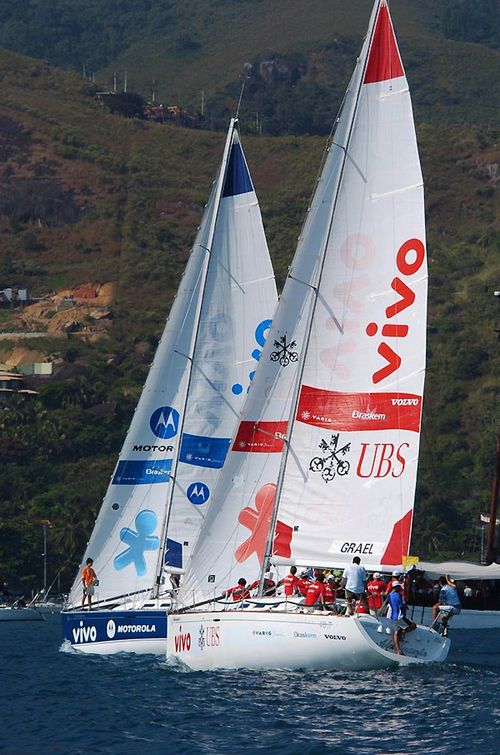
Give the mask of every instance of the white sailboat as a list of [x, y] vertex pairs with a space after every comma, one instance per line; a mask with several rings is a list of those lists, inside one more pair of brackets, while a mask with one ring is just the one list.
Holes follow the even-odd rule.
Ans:
[[81, 611], [82, 587], [80, 572], [76, 577], [62, 618], [65, 639], [78, 649], [101, 653], [124, 651], [165, 653], [166, 637], [166, 608], [170, 605], [171, 585], [167, 575], [182, 574], [188, 563], [192, 547], [211, 502], [215, 481], [224, 463], [232, 435], [263, 346], [277, 300], [275, 281], [258, 204], [234, 118], [228, 132], [221, 167], [214, 183], [204, 216], [175, 300], [82, 562], [91, 557], [100, 584], [95, 589], [92, 612]]
[[250, 582], [260, 573], [260, 595], [267, 565], [344, 566], [357, 554], [367, 568], [387, 570], [399, 565], [408, 553], [415, 489], [424, 378], [427, 282], [423, 186], [409, 92], [386, 0], [376, 0], [364, 44], [353, 74], [262, 358], [225, 466], [215, 492], [216, 504], [209, 512], [179, 593], [179, 611], [169, 615], [168, 656], [197, 669], [220, 667], [275, 668], [379, 668], [445, 659], [450, 641], [427, 627], [419, 627], [403, 639], [403, 656], [393, 652], [391, 621], [370, 616], [339, 617], [319, 611], [307, 614], [297, 601], [261, 598], [230, 604], [217, 599], [242, 576]]

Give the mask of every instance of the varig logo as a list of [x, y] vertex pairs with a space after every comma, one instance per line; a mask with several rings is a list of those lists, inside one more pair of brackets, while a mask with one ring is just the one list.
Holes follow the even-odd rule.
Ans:
[[310, 471], [315, 472], [321, 472], [322, 479], [326, 482], [333, 480], [336, 474], [343, 476], [348, 475], [350, 468], [350, 462], [342, 458], [351, 450], [351, 444], [347, 443], [339, 448], [339, 433], [331, 435], [331, 440], [327, 443], [323, 438], [318, 446], [323, 453], [323, 457], [318, 456], [311, 459], [309, 466]]
[[[404, 276], [411, 276], [418, 272], [425, 260], [425, 248], [423, 242], [416, 238], [412, 238], [403, 243], [396, 255], [396, 265], [399, 272]], [[415, 292], [399, 277], [395, 277], [391, 283], [391, 287], [400, 297], [396, 302], [386, 308], [385, 313], [386, 318], [390, 320], [403, 311], [412, 306], [415, 301]], [[377, 384], [398, 370], [402, 362], [400, 355], [385, 341], [380, 341], [377, 350], [378, 354], [384, 358], [386, 362], [385, 366], [373, 373], [372, 378], [373, 383]], [[382, 325], [381, 334], [385, 339], [405, 339], [409, 332], [409, 325], [388, 322]], [[365, 333], [370, 337], [376, 336], [379, 330], [379, 324], [371, 322], [366, 325]]]
[[79, 627], [72, 630], [73, 638], [75, 643], [92, 642], [96, 641], [97, 637], [97, 630], [95, 626], [84, 626], [82, 619], [79, 623]]
[[188, 632], [182, 633], [182, 624], [179, 628], [179, 633], [174, 638], [174, 642], [175, 652], [189, 651], [191, 647], [191, 634]]
[[173, 437], [177, 434], [179, 423], [179, 412], [170, 406], [164, 406], [155, 410], [151, 416], [150, 421], [150, 427], [153, 433], [158, 437], [164, 439], [168, 439]]

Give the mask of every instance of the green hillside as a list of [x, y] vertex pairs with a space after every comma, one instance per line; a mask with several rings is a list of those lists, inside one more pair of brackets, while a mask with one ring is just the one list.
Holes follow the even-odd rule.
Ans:
[[[111, 87], [115, 71], [119, 88], [123, 87], [126, 70], [129, 90], [151, 97], [153, 79], [157, 96], [165, 105], [176, 104], [195, 112], [201, 108], [202, 89], [205, 95], [205, 114], [213, 118], [235, 109], [245, 64], [253, 65], [242, 109], [242, 120], [248, 127], [258, 119], [264, 133], [279, 134], [327, 133], [352, 72], [352, 63], [366, 29], [372, 0], [185, 0], [181, 3], [171, 0], [113, 0], [45, 0], [41, 2], [0, 0], [0, 45], [20, 53], [48, 60], [50, 64], [95, 74], [101, 86]], [[500, 13], [496, 0], [419, 0], [393, 0], [391, 7], [412, 88], [418, 120], [423, 122], [496, 124], [500, 84], [493, 72], [500, 67], [499, 37]]]
[[[94, 95], [94, 89], [77, 74], [53, 69], [48, 64], [4, 51], [0, 53], [0, 157], [0, 288], [24, 285], [37, 295], [85, 284], [114, 284], [107, 329], [86, 337], [84, 331], [56, 334], [50, 330], [55, 312], [45, 313], [46, 338], [0, 341], [0, 363], [20, 347], [55, 359], [59, 367], [54, 379], [33, 381], [38, 398], [13, 401], [0, 411], [0, 573], [26, 585], [41, 584], [41, 519], [50, 518], [49, 545], [51, 574], [64, 565], [63, 585], [71, 578], [97, 512], [179, 280], [221, 153], [224, 135], [126, 119], [110, 113]], [[499, 417], [499, 351], [500, 303], [491, 293], [500, 287], [500, 264], [497, 209], [498, 132], [492, 127], [426, 119], [415, 104], [426, 188], [430, 274], [429, 365], [414, 547], [423, 557], [478, 552], [477, 514], [487, 508], [491, 486], [495, 430]], [[261, 204], [273, 259], [281, 285], [295, 246], [324, 147], [323, 137], [258, 137], [247, 135], [243, 142]], [[1, 331], [21, 330], [18, 310], [0, 309]], [[479, 45], [471, 46], [487, 56], [495, 53]], [[470, 106], [461, 99], [456, 107], [467, 112]]]

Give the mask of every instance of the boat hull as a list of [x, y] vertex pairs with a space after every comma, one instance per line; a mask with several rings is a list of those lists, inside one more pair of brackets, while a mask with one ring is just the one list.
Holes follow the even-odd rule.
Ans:
[[42, 621], [43, 617], [39, 611], [31, 608], [22, 608], [0, 607], [0, 621]]
[[417, 663], [443, 661], [449, 652], [449, 641], [426, 627], [420, 627], [403, 640], [402, 648], [406, 655], [397, 655], [392, 648], [392, 629], [389, 620], [369, 617], [341, 617], [321, 613], [305, 614], [251, 610], [237, 610], [221, 612], [196, 612], [168, 615], [167, 661], [178, 660], [194, 670], [207, 670], [217, 668], [234, 668], [267, 669], [271, 668], [325, 670], [356, 670], [390, 668]]
[[167, 626], [167, 610], [150, 609], [134, 610], [119, 609], [111, 611], [78, 611], [61, 613], [64, 640], [77, 650], [87, 653], [106, 655], [123, 652], [164, 655], [166, 650]]

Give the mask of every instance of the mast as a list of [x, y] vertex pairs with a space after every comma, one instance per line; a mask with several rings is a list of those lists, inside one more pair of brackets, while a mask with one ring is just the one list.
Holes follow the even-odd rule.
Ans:
[[[198, 299], [195, 317], [196, 327], [194, 331], [189, 353], [185, 356], [190, 365], [185, 397], [189, 396], [193, 370], [193, 361], [199, 333], [200, 319], [206, 287], [212, 247], [220, 206], [235, 126], [237, 119], [231, 118], [225, 145], [222, 162], [220, 168], [212, 217], [209, 231], [205, 262], [203, 269], [203, 281], [201, 287], [201, 293]], [[187, 413], [184, 409], [178, 431], [179, 442], [177, 443], [171, 476], [172, 483], [168, 494], [164, 522], [161, 535], [161, 544], [158, 557], [155, 582], [153, 589], [152, 597], [157, 598], [159, 593], [161, 577], [167, 544], [167, 533], [176, 481], [176, 477], [181, 449], [184, 424]]]
[[[349, 118], [348, 125], [346, 129], [347, 137], [344, 144], [336, 144], [334, 133], [331, 146], [339, 146], [342, 151], [342, 162], [338, 175], [328, 221], [328, 231], [323, 242], [320, 266], [317, 278], [316, 285], [303, 281], [304, 285], [310, 287], [313, 291], [313, 298], [307, 320], [305, 342], [299, 357], [299, 365], [294, 388], [283, 454], [281, 460], [267, 542], [265, 556], [263, 560], [259, 583], [258, 594], [262, 596], [264, 589], [265, 574], [269, 566], [269, 562], [273, 554], [273, 546], [279, 507], [279, 502], [285, 474], [290, 446], [290, 440], [296, 416], [303, 373], [311, 335], [311, 327], [316, 309], [319, 289], [322, 280], [327, 252], [338, 198], [348, 154], [348, 150], [367, 63], [376, 21], [380, 6], [387, 4], [386, 0], [378, 0], [374, 6], [367, 35], [369, 42], [366, 48], [366, 53], [361, 72], [358, 79], [355, 100]], [[351, 83], [359, 72], [355, 71]], [[341, 116], [341, 112], [337, 118], [337, 124]]]
[[486, 562], [488, 565], [495, 562], [496, 558], [495, 543], [497, 508], [499, 494], [500, 480], [500, 424], [499, 424], [496, 437], [496, 444], [495, 463], [493, 479], [491, 502], [490, 503], [488, 537], [487, 543]]

